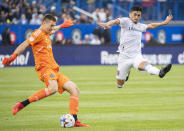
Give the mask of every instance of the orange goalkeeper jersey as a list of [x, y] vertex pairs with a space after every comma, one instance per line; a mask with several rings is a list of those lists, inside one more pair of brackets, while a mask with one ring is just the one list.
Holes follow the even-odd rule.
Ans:
[[48, 34], [43, 31], [39, 29], [36, 29], [30, 36], [26, 41], [27, 42], [31, 45], [33, 52], [33, 53], [35, 60], [35, 67], [36, 71], [41, 70], [39, 69], [44, 68], [47, 67], [45, 68], [58, 69], [59, 67], [59, 66], [56, 62], [53, 55], [52, 48], [52, 44], [50, 38], [49, 39], [50, 34]]

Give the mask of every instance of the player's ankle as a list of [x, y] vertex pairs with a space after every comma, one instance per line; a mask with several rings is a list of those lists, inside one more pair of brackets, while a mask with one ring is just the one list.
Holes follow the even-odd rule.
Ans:
[[78, 119], [76, 114], [71, 115], [74, 117], [75, 121], [79, 120]]
[[21, 102], [21, 103], [24, 107], [28, 105], [29, 103], [30, 105], [30, 102], [27, 98], [26, 100]]

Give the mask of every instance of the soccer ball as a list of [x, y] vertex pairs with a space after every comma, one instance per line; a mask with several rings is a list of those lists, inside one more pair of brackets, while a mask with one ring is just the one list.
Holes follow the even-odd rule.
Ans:
[[61, 127], [65, 128], [69, 128], [74, 126], [75, 122], [74, 117], [72, 115], [68, 114], [64, 114], [60, 119], [60, 123]]

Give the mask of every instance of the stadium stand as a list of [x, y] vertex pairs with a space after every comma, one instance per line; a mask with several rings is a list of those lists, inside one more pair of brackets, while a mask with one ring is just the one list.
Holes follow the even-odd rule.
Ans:
[[[172, 13], [174, 17], [171, 24], [178, 25], [184, 25], [184, 15], [182, 11], [182, 7], [184, 7], [184, 1], [180, 0], [174, 1], [176, 0], [0, 0], [0, 25], [2, 25], [2, 29], [1, 27], [0, 32], [1, 34], [4, 30], [4, 26], [10, 25], [10, 31], [13, 25], [19, 25], [21, 29], [30, 25], [40, 25], [44, 15], [49, 13], [54, 15], [58, 18], [58, 23], [62, 23], [66, 19], [73, 19], [75, 22], [75, 24], [84, 25], [88, 28], [93, 30], [93, 31], [82, 33], [81, 40], [78, 42], [74, 42], [72, 39], [72, 43], [79, 44], [84, 43], [85, 37], [93, 43], [92, 40], [97, 39], [93, 35], [95, 31], [94, 25], [98, 22], [104, 22], [120, 17], [128, 16], [128, 13], [132, 5], [141, 5], [143, 8], [143, 15], [141, 21], [145, 23], [149, 23], [155, 21], [160, 21], [165, 19], [168, 13]], [[106, 39], [100, 35], [97, 40], [100, 39], [100, 43], [118, 43], [117, 42], [112, 35], [112, 39], [108, 37], [109, 38], [108, 42], [104, 42]], [[180, 41], [183, 39], [183, 34], [184, 34], [182, 30], [179, 30], [180, 34], [174, 34], [173, 38]], [[109, 36], [109, 32], [107, 30], [106, 35]], [[19, 40], [14, 43], [19, 44]], [[72, 37], [65, 39], [70, 39]], [[63, 32], [65, 36], [65, 32]]]
[[[168, 10], [172, 10], [172, 12], [176, 21], [184, 20], [184, 16], [182, 12], [182, 8], [180, 8], [184, 6], [184, 0], [178, 0], [177, 1], [171, 0], [114, 0], [116, 1], [108, 0], [75, 0], [77, 1], [71, 0], [33, 0], [35, 1], [29, 0], [1, 0], [0, 5], [0, 12], [1, 17], [0, 20], [0, 24], [40, 24], [40, 20], [42, 19], [44, 14], [49, 13], [56, 15], [61, 21], [63, 15], [69, 15], [68, 17], [75, 19], [77, 19], [77, 23], [88, 24], [94, 23], [96, 21], [107, 21], [114, 18], [121, 16], [127, 16], [130, 9], [133, 4], [141, 5], [144, 11], [143, 20], [145, 21], [150, 20], [155, 21], [164, 19], [168, 13]], [[92, 14], [94, 19], [91, 20], [86, 14], [82, 14], [72, 9], [73, 5], [88, 12]], [[38, 22], [31, 22], [31, 20], [34, 21], [38, 18]]]

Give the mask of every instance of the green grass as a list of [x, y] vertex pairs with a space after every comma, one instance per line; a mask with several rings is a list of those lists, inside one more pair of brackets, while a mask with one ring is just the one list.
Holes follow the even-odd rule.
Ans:
[[129, 80], [123, 89], [118, 89], [116, 86], [116, 81], [115, 77], [116, 73], [116, 66], [65, 66], [60, 69], [61, 71], [77, 84], [80, 89], [80, 104], [78, 118], [81, 121], [92, 126], [88, 129], [84, 128], [78, 128], [64, 129], [60, 127], [59, 122], [60, 116], [69, 112], [68, 108], [69, 100], [69, 95], [66, 91], [62, 96], [58, 93], [45, 99], [31, 104], [20, 112], [15, 116], [12, 115], [11, 110], [12, 105], [17, 101], [23, 100], [33, 93], [45, 87], [44, 83], [40, 82], [33, 67], [26, 67], [6, 68], [0, 69], [0, 131], [52, 131], [71, 130], [76, 131], [80, 130], [87, 131], [144, 131], [183, 131], [184, 129], [184, 66], [174, 65], [171, 71], [165, 78], [161, 79], [156, 76], [151, 76], [146, 73], [140, 73], [132, 68]]

